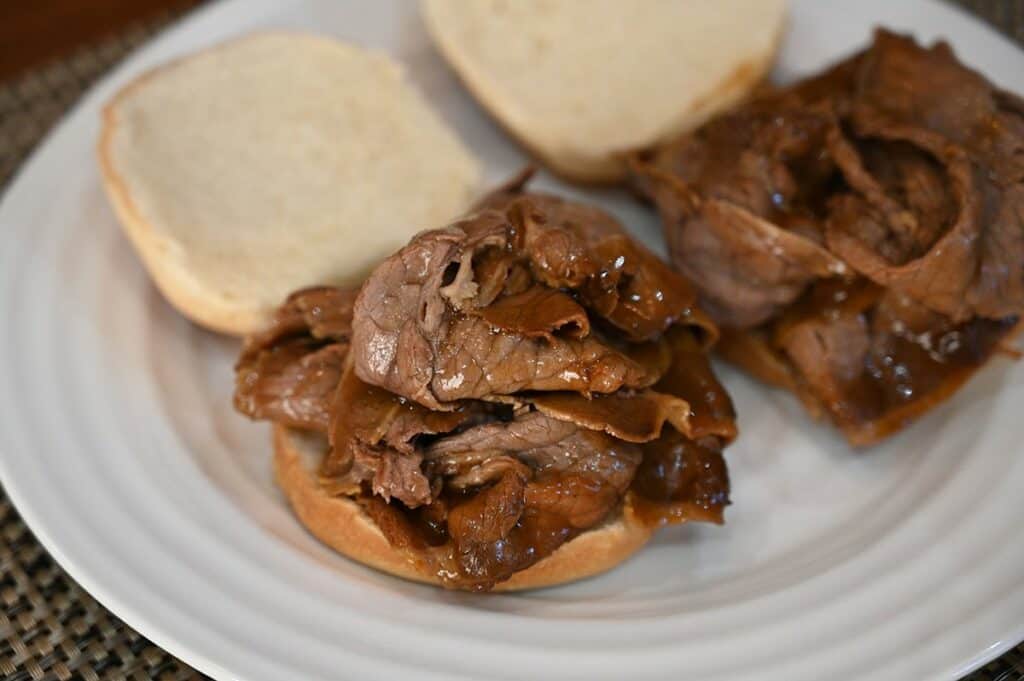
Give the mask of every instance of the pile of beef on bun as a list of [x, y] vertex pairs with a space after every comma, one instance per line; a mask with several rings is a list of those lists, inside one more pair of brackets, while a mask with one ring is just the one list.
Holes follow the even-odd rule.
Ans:
[[626, 512], [651, 525], [690, 521], [721, 522], [730, 487], [721, 451], [737, 434], [731, 401], [710, 368], [706, 351], [719, 335], [714, 324], [698, 310], [695, 291], [684, 278], [627, 235], [616, 219], [596, 208], [525, 190], [528, 172], [482, 200], [473, 213], [447, 227], [423, 232], [375, 269], [359, 290], [319, 287], [296, 292], [281, 306], [271, 327], [247, 341], [237, 365], [236, 407], [248, 416], [322, 434], [326, 440], [319, 482], [328, 493], [355, 499], [394, 546], [418, 568], [452, 588], [485, 590], [538, 562], [580, 534]]
[[686, 136], [632, 159], [632, 183], [659, 208], [674, 264], [698, 287], [702, 306], [722, 328], [721, 353], [757, 376], [797, 392], [812, 411], [828, 415], [854, 446], [872, 444], [892, 434], [954, 392], [997, 352], [1006, 350], [1024, 309], [1024, 99], [999, 89], [959, 61], [944, 42], [925, 49], [909, 38], [879, 29], [870, 47], [816, 76], [782, 89], [770, 90]]

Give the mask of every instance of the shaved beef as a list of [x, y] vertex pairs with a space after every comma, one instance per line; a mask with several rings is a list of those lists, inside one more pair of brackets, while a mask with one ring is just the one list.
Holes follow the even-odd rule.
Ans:
[[[713, 317], [728, 328], [722, 353], [759, 377], [797, 392], [812, 411], [827, 413], [854, 444], [869, 444], [889, 435], [954, 392], [1012, 334], [1024, 309], [1024, 103], [959, 62], [946, 43], [921, 48], [912, 39], [879, 29], [871, 46], [821, 75], [760, 96], [675, 141], [634, 156], [631, 164], [635, 186], [658, 206], [675, 264], [698, 284], [700, 297]], [[958, 351], [948, 356], [926, 344], [940, 338], [957, 338]], [[892, 329], [913, 329], [913, 337]]]
[[[499, 479], [508, 472], [513, 472], [521, 476], [529, 477], [532, 473], [528, 466], [513, 456], [499, 455], [489, 457], [446, 480], [445, 484], [449, 488], [455, 490], [463, 490], [481, 487]], [[467, 463], [477, 457], [473, 455], [465, 456]]]
[[600, 258], [603, 265], [599, 275], [591, 280], [581, 295], [595, 312], [636, 341], [652, 339], [667, 331], [671, 325], [681, 322], [692, 327], [699, 332], [707, 348], [718, 338], [715, 326], [696, 308], [696, 295], [687, 281], [637, 242], [624, 235], [616, 235], [602, 240], [593, 246], [593, 252]]
[[333, 488], [344, 493], [359, 489], [363, 482], [369, 482], [373, 492], [388, 500], [393, 496], [411, 508], [431, 502], [438, 490], [421, 471], [423, 455], [412, 447], [412, 442], [419, 436], [450, 432], [471, 417], [474, 407], [462, 405], [449, 412], [432, 412], [417, 404], [360, 381], [349, 367], [342, 377], [334, 397], [329, 428], [330, 451], [321, 464], [321, 477], [332, 480]]
[[[506, 222], [499, 213], [490, 212], [448, 228], [420, 234], [411, 243], [379, 266], [367, 281], [356, 303], [357, 317], [353, 339], [358, 351], [353, 355], [357, 374], [366, 381], [434, 409], [446, 409], [449, 401], [517, 391], [538, 384], [551, 388], [564, 385], [569, 389], [584, 388], [590, 372], [595, 373], [595, 389], [616, 390], [629, 371], [627, 361], [589, 339], [531, 338], [521, 333], [501, 330], [480, 316], [462, 314], [459, 310], [471, 311], [478, 287], [472, 280], [472, 258], [477, 249], [487, 245], [504, 247]], [[455, 271], [452, 282], [445, 282], [445, 272]], [[564, 373], [579, 367], [587, 372]]]
[[318, 340], [347, 341], [351, 335], [353, 307], [357, 290], [322, 286], [303, 289], [292, 293], [276, 312], [268, 329], [247, 339], [240, 363], [252, 355], [269, 348], [286, 339], [298, 336], [309, 336]]
[[[358, 349], [354, 356], [355, 371], [362, 380], [408, 398], [433, 409], [444, 409], [431, 387], [439, 362], [436, 356], [439, 347], [447, 344], [453, 312], [449, 305], [458, 308], [469, 305], [478, 286], [462, 272], [471, 272], [471, 261], [475, 250], [488, 243], [503, 245], [505, 237], [505, 224], [501, 215], [488, 213], [475, 220], [465, 221], [444, 229], [421, 233], [408, 245], [378, 266], [364, 284], [356, 303], [353, 342]], [[454, 271], [452, 281], [445, 282], [446, 274]]]
[[543, 194], [526, 193], [523, 188], [528, 175], [494, 193], [482, 202], [481, 206], [506, 212], [514, 227], [514, 246], [524, 252], [534, 276], [547, 287], [573, 289], [587, 307], [634, 341], [652, 340], [677, 321], [700, 329], [709, 345], [714, 340], [715, 328], [696, 308], [696, 297], [691, 284], [626, 233], [614, 218], [598, 208]]
[[[827, 247], [832, 255], [865, 276], [961, 323], [975, 316], [999, 319], [1019, 314], [1024, 306], [1024, 110], [1018, 97], [996, 89], [984, 77], [962, 65], [944, 42], [924, 49], [909, 38], [879, 30], [871, 47], [810, 85], [802, 84], [769, 94], [634, 163], [639, 187], [655, 200], [663, 214], [674, 261], [697, 281], [717, 320], [732, 326], [752, 327], [773, 317], [812, 281], [829, 275], [820, 268], [838, 269], [837, 262], [807, 261], [805, 255], [824, 244], [821, 235], [827, 230]], [[746, 220], [735, 217], [738, 209], [762, 219], [790, 238], [758, 253]], [[716, 201], [731, 206], [725, 213], [707, 214]]]
[[320, 474], [319, 481], [321, 489], [330, 496], [347, 497], [373, 496], [388, 503], [393, 499], [400, 502], [405, 509], [418, 509], [436, 503], [436, 492], [421, 472], [422, 457], [403, 455], [391, 449], [361, 445], [354, 450], [353, 464], [345, 475]]
[[668, 395], [648, 390], [635, 393], [618, 393], [590, 398], [574, 393], [547, 393], [531, 394], [528, 398], [542, 413], [577, 424], [584, 428], [603, 431], [616, 438], [630, 442], [646, 442], [659, 436], [666, 421], [682, 432], [690, 432], [689, 418], [690, 406], [686, 401], [673, 395]]
[[394, 497], [410, 508], [429, 503], [433, 500], [433, 490], [429, 480], [422, 474], [420, 457], [415, 454], [401, 454], [389, 448], [378, 452], [374, 464], [374, 470], [371, 485], [372, 492], [387, 501]]
[[[634, 467], [638, 461], [637, 451], [632, 446], [570, 422], [551, 417], [541, 412], [529, 412], [510, 422], [484, 424], [440, 440], [428, 447], [425, 453], [428, 469], [443, 476], [460, 475], [494, 458], [514, 457], [528, 465], [530, 470], [539, 474], [558, 473], [587, 469], [608, 472], [619, 470], [621, 461]], [[628, 486], [628, 480], [616, 486]]]
[[631, 161], [636, 186], [659, 207], [673, 263], [699, 287], [701, 300], [714, 319], [725, 326], [750, 327], [767, 320], [797, 298], [813, 279], [844, 274], [844, 264], [823, 248], [825, 205], [819, 194], [834, 182], [837, 172], [824, 143], [835, 122], [833, 106], [822, 100], [823, 93], [850, 79], [846, 70], [838, 67], [813, 87], [774, 92], [744, 108], [711, 121], [698, 131]]
[[556, 333], [573, 338], [583, 338], [590, 334], [590, 324], [585, 310], [568, 295], [562, 291], [541, 286], [534, 286], [523, 292], [502, 297], [481, 310], [480, 314], [490, 327], [503, 331], [520, 334], [528, 338], [543, 338], [552, 342]]
[[669, 524], [693, 521], [722, 523], [724, 509], [729, 503], [729, 477], [721, 454], [719, 441], [713, 437], [694, 442], [673, 431], [668, 431], [661, 438], [644, 446], [643, 461], [636, 473], [633, 487], [637, 494], [634, 504], [639, 516], [657, 524]]
[[612, 395], [597, 395], [590, 398], [572, 393], [539, 393], [522, 395], [523, 399], [548, 416], [571, 422], [588, 429], [601, 430], [618, 439], [638, 443], [649, 442], [658, 438], [667, 423], [690, 439], [697, 440], [713, 434], [730, 442], [737, 434], [734, 409], [730, 398], [711, 370], [710, 364], [691, 331], [684, 329], [674, 329], [668, 336], [672, 362], [653, 389], [629, 392], [620, 391]]
[[297, 338], [255, 354], [240, 364], [237, 370], [234, 403], [237, 410], [251, 418], [273, 420], [293, 427], [325, 431], [329, 419], [331, 398], [338, 384], [347, 350], [347, 344], [339, 343], [318, 349], [307, 339]]
[[[424, 572], [453, 587], [482, 591], [543, 559], [571, 538], [606, 521], [625, 506], [644, 454], [641, 444], [712, 435], [726, 441], [735, 435], [731, 405], [712, 375], [704, 351], [718, 337], [714, 324], [696, 307], [693, 290], [685, 280], [628, 237], [615, 218], [595, 208], [523, 191], [526, 174], [486, 199], [477, 212], [443, 229], [423, 232], [374, 271], [357, 296], [324, 287], [300, 292], [287, 299], [269, 330], [249, 339], [239, 363], [236, 402], [247, 414], [321, 431], [330, 445], [320, 465], [320, 486], [325, 493], [355, 498], [393, 546]], [[700, 485], [673, 483], [671, 495], [642, 501], [651, 523], [721, 518], [688, 509], [708, 506]]]
[[634, 445], [618, 441], [600, 432], [580, 430], [569, 443], [572, 459], [563, 469], [557, 470], [552, 467], [542, 469], [526, 488], [527, 508], [564, 518], [569, 526], [577, 530], [586, 529], [602, 521], [617, 506], [632, 482], [642, 454]]
[[[602, 522], [618, 506], [631, 483], [641, 458], [638, 448], [597, 432], [584, 430], [533, 412], [514, 422], [486, 424], [439, 441], [427, 451], [428, 465], [449, 476], [448, 489], [461, 494], [475, 485], [483, 488], [464, 502], [455, 497], [447, 517], [447, 532], [452, 541], [447, 554], [436, 554], [431, 558], [445, 578], [475, 589], [484, 589], [545, 557], [581, 531]], [[399, 544], [408, 545], [414, 541], [404, 537]]]
[[524, 511], [526, 480], [517, 471], [509, 470], [491, 487], [483, 490], [468, 500], [454, 507], [448, 514], [448, 531], [453, 541], [456, 563], [463, 578], [473, 583], [492, 583], [495, 578], [507, 577], [519, 569], [518, 560], [512, 566], [503, 558], [511, 539], [510, 535]]
[[[849, 148], [841, 157], [843, 171], [856, 192], [837, 196], [828, 225], [828, 246], [858, 271], [880, 284], [900, 291], [935, 310], [960, 321], [976, 316], [999, 318], [1019, 313], [1024, 304], [1024, 175], [1005, 179], [972, 162], [969, 150], [949, 144], [948, 139], [929, 130], [899, 126], [862, 125], [863, 134], [887, 151], [887, 160], [873, 176], [862, 158]], [[938, 203], [934, 196], [938, 183], [946, 188], [947, 204]], [[935, 171], [925, 152], [941, 164], [943, 179], [933, 177]], [[905, 175], [895, 187], [886, 176], [901, 172]], [[907, 147], [919, 150], [916, 162], [907, 160]]]
[[726, 443], [731, 442], [738, 434], [735, 420], [736, 414], [730, 397], [713, 372], [708, 355], [700, 347], [690, 330], [678, 328], [668, 333], [668, 340], [672, 350], [673, 361], [670, 368], [654, 387], [656, 391], [686, 400], [690, 407], [690, 413], [688, 421], [689, 431], [679, 430], [693, 441], [701, 440], [709, 436], [716, 436]]
[[[624, 387], [645, 387], [659, 379], [642, 364], [604, 343], [592, 335], [582, 339], [569, 338], [535, 339], [516, 334], [498, 332], [481, 317], [454, 317], [447, 329], [448, 333], [433, 348], [434, 363], [427, 401], [437, 399], [436, 408], [445, 408], [450, 401], [532, 390], [571, 390], [585, 392], [610, 393]], [[398, 387], [411, 383], [400, 379], [417, 375], [402, 365], [404, 356], [399, 350], [399, 385], [390, 387], [400, 394], [407, 394]]]
[[355, 298], [355, 291], [327, 287], [315, 287], [292, 293], [276, 313], [268, 329], [247, 339], [236, 367], [236, 389], [234, 400], [236, 409], [251, 418], [273, 420], [295, 427], [326, 431], [330, 410], [330, 401], [340, 378], [351, 332], [352, 309]]
[[752, 329], [723, 329], [721, 340], [716, 347], [716, 353], [725, 360], [739, 367], [764, 383], [798, 392], [799, 385], [792, 367], [776, 350], [768, 336], [769, 328], [760, 327]]
[[[521, 550], [520, 524], [525, 508], [525, 479], [513, 471], [507, 471], [495, 485], [480, 492], [470, 499], [454, 507], [448, 515], [448, 531], [452, 539], [454, 563], [461, 579], [475, 589], [485, 589], [533, 563], [535, 559]], [[559, 545], [570, 536], [570, 530], [563, 525]]]
[[525, 476], [522, 469], [506, 465], [496, 483], [462, 504], [454, 507], [449, 515], [448, 530], [453, 540], [455, 556], [461, 578], [479, 588], [486, 588], [545, 557], [581, 531], [599, 524], [619, 505], [634, 476], [641, 454], [632, 446], [596, 432], [580, 430], [568, 437], [575, 442], [566, 444], [570, 454], [562, 465], [539, 468], [532, 479]]
[[693, 203], [666, 199], [663, 220], [684, 226], [670, 233], [669, 245], [672, 253], [686, 254], [676, 259], [682, 271], [693, 280], [701, 282], [703, 305], [716, 321], [724, 325], [744, 327], [758, 324], [776, 314], [799, 296], [807, 285], [816, 278], [833, 276], [845, 272], [844, 264], [815, 242], [800, 234], [785, 230], [738, 206], [716, 199]]
[[513, 296], [523, 293], [534, 285], [528, 266], [519, 255], [507, 250], [487, 249], [474, 259], [473, 267], [475, 278], [478, 288], [476, 301], [479, 308], [486, 310], [500, 295]]
[[[870, 445], [888, 436], [953, 394], [998, 349], [998, 344], [1014, 330], [1016, 319], [996, 321], [980, 319], [958, 324], [901, 295], [864, 283], [852, 288], [818, 285], [800, 305], [788, 313], [778, 328], [776, 342], [800, 374], [805, 385], [853, 445]], [[837, 292], [841, 301], [825, 304], [823, 299], [835, 300]]]
[[948, 44], [940, 42], [929, 48], [921, 48], [912, 38], [881, 30], [876, 32], [874, 44], [865, 56], [859, 74], [857, 95], [852, 114], [854, 121], [876, 118], [891, 125], [926, 129], [965, 149], [976, 163], [991, 170], [999, 178], [1019, 180], [1024, 174], [1024, 123], [1020, 98], [1012, 94], [999, 90], [982, 75], [959, 62]]
[[[884, 214], [884, 224], [888, 226], [891, 239], [885, 240], [883, 235], [870, 235], [876, 242], [873, 247], [886, 261], [900, 264], [923, 255], [955, 221], [958, 202], [952, 193], [955, 189], [962, 200], [970, 169], [964, 164], [957, 165], [962, 175], [957, 183], [946, 177], [946, 167], [928, 151], [909, 142], [893, 138], [861, 138], [851, 141], [835, 133], [829, 140], [836, 161], [849, 185], [864, 196], [865, 200]], [[936, 140], [928, 140], [936, 154], [948, 154]]]
[[543, 470], [549, 468], [564, 468], [572, 454], [571, 449], [561, 443], [579, 430], [573, 423], [548, 417], [538, 412], [530, 412], [509, 422], [497, 422], [480, 425], [437, 441], [426, 449], [425, 455], [434, 470], [443, 475], [453, 475], [466, 469], [466, 461], [472, 464], [497, 456], [511, 455], [518, 456], [531, 463], [533, 468]]
[[[694, 310], [689, 286], [664, 266], [646, 262], [657, 259], [634, 244], [608, 216], [591, 233], [571, 220], [591, 212], [556, 199], [524, 195], [516, 197], [505, 213], [489, 208], [448, 228], [422, 233], [373, 272], [357, 300], [353, 340], [355, 370], [362, 380], [408, 398], [433, 409], [447, 409], [450, 401], [530, 390], [567, 390], [585, 393], [610, 393], [622, 388], [643, 388], [659, 379], [631, 357], [592, 333], [582, 308], [563, 292], [545, 287], [557, 283], [574, 290], [582, 304], [637, 341], [661, 332], [676, 320], [691, 320], [710, 337], [713, 327]], [[480, 286], [474, 279], [473, 259], [485, 259], [491, 269], [508, 272], [509, 260], [495, 259], [494, 250], [516, 252], [518, 241], [541, 284], [495, 300], [481, 309]], [[544, 301], [545, 309], [518, 311], [516, 306]], [[489, 298], [496, 288], [491, 271], [486, 287]], [[602, 235], [594, 244], [579, 235]]]

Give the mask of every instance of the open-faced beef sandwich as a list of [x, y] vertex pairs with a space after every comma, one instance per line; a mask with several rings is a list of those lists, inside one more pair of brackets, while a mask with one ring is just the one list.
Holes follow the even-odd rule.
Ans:
[[358, 291], [323, 287], [296, 292], [282, 305], [271, 328], [248, 339], [237, 367], [236, 407], [246, 415], [275, 422], [276, 475], [299, 518], [319, 539], [358, 561], [407, 578], [465, 590], [520, 589], [566, 582], [610, 569], [640, 547], [659, 524], [692, 521], [720, 523], [730, 487], [721, 451], [736, 435], [732, 403], [710, 369], [706, 350], [717, 338], [716, 326], [697, 309], [695, 292], [684, 278], [631, 238], [614, 218], [596, 208], [524, 190], [526, 174], [486, 198], [470, 215], [445, 228], [423, 232], [374, 270]]
[[763, 95], [666, 146], [635, 156], [632, 166], [634, 184], [659, 207], [674, 264], [697, 285], [704, 308], [723, 328], [722, 353], [762, 379], [793, 389], [813, 411], [827, 414], [854, 445], [869, 445], [893, 433], [953, 393], [998, 351], [1006, 350], [1024, 309], [1024, 102], [960, 63], [945, 42], [924, 49], [911, 39], [879, 29], [871, 46], [819, 75]]

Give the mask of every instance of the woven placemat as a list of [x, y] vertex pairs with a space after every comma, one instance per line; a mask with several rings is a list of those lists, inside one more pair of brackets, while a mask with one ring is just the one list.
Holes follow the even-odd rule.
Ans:
[[[153, 644], [111, 614], [70, 578], [35, 540], [0, 487], [0, 675], [10, 681], [52, 681], [114, 679], [200, 679], [204, 677]], [[173, 17], [164, 15], [7, 83], [0, 83], [0, 195], [22, 161], [58, 119], [93, 82], [130, 51], [165, 26]], [[957, 0], [961, 4], [1018, 41], [1024, 44], [1024, 0]], [[1024, 644], [968, 677], [963, 681], [1024, 681]]]

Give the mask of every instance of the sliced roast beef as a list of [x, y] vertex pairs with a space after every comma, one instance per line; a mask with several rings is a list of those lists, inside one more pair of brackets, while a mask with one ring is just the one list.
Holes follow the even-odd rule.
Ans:
[[[688, 284], [629, 239], [609, 216], [593, 217], [591, 210], [551, 198], [523, 194], [504, 200], [505, 212], [490, 207], [448, 228], [422, 233], [373, 272], [357, 300], [353, 340], [355, 369], [360, 379], [435, 409], [447, 409], [450, 402], [529, 390], [611, 393], [621, 388], [643, 388], [659, 380], [629, 352], [593, 333], [584, 308], [634, 341], [652, 339], [674, 322], [691, 323], [710, 338], [713, 326], [698, 315]], [[526, 289], [495, 297], [494, 271], [507, 273], [515, 253], [528, 262], [537, 283]], [[485, 287], [476, 281], [478, 262], [487, 262]], [[594, 219], [583, 228], [580, 215]]]
[[505, 578], [520, 569], [521, 560], [509, 561], [507, 555], [512, 533], [515, 529], [525, 508], [526, 479], [515, 470], [509, 470], [493, 485], [452, 508], [447, 517], [448, 532], [452, 539], [455, 561], [462, 578], [474, 584], [491, 584], [498, 579]]
[[959, 322], [978, 316], [997, 320], [1019, 314], [1024, 304], [1024, 110], [1018, 97], [998, 90], [982, 76], [961, 64], [945, 43], [922, 49], [912, 39], [880, 30], [870, 48], [821, 77], [768, 94], [635, 162], [636, 183], [660, 207], [674, 262], [696, 282], [715, 319], [726, 325], [747, 329], [772, 319], [813, 281], [843, 271], [845, 265], [867, 277]]
[[728, 442], [736, 437], [735, 415], [731, 399], [712, 372], [708, 358], [691, 332], [686, 329], [673, 329], [668, 336], [673, 361], [653, 388], [639, 391], [620, 391], [611, 395], [596, 395], [590, 398], [574, 393], [539, 393], [522, 395], [523, 399], [548, 416], [571, 422], [588, 429], [599, 430], [627, 442], [644, 443], [658, 439], [669, 426], [689, 439], [696, 440], [709, 436], [717, 436]]
[[[910, 38], [879, 30], [870, 48], [812, 78], [764, 94], [673, 142], [633, 157], [634, 185], [658, 206], [674, 263], [695, 282], [710, 314], [726, 328], [722, 353], [761, 378], [795, 391], [814, 413], [827, 412], [855, 445], [873, 442], [893, 432], [953, 392], [1009, 336], [1024, 310], [1024, 103], [959, 62], [945, 43], [924, 49]], [[955, 357], [941, 357], [887, 327], [918, 328], [915, 339], [962, 338], [966, 344]]]
[[[469, 467], [464, 470], [445, 480], [445, 487], [454, 490], [463, 490], [480, 488], [499, 479], [507, 473], [513, 472], [521, 476], [529, 477], [531, 473], [530, 468], [518, 458], [507, 455], [492, 455], [485, 458], [479, 457], [471, 452], [461, 452], [462, 463]], [[482, 459], [477, 463], [473, 463], [473, 459]]]
[[316, 343], [304, 338], [295, 338], [253, 354], [238, 365], [236, 377], [235, 407], [250, 418], [271, 420], [294, 427], [315, 430], [326, 430], [330, 417], [330, 403], [340, 379], [348, 344], [338, 343], [319, 348]]
[[249, 357], [290, 337], [309, 336], [317, 340], [348, 341], [352, 330], [352, 311], [358, 290], [324, 286], [318, 286], [300, 290], [291, 294], [277, 311], [267, 329], [247, 339], [240, 362], [244, 362]]
[[790, 390], [799, 394], [799, 385], [792, 367], [774, 346], [770, 334], [773, 325], [765, 325], [751, 329], [724, 329], [719, 343], [715, 349], [718, 356], [745, 371], [766, 384]]
[[530, 469], [504, 465], [496, 482], [467, 501], [453, 507], [448, 517], [448, 531], [452, 538], [455, 560], [462, 580], [483, 589], [535, 563], [581, 532], [602, 522], [620, 503], [632, 481], [641, 457], [635, 447], [594, 431], [577, 430], [561, 443], [569, 455], [561, 456], [558, 464], [551, 464], [549, 456], [540, 456], [548, 465]]
[[541, 412], [552, 417], [568, 421], [588, 429], [602, 431], [616, 438], [629, 442], [646, 442], [657, 437], [668, 423], [682, 432], [690, 432], [690, 405], [684, 400], [674, 395], [659, 393], [652, 390], [635, 392], [620, 392], [610, 395], [601, 395], [590, 397], [568, 392], [531, 394], [524, 396]]
[[686, 400], [690, 408], [688, 423], [690, 431], [679, 431], [695, 442], [713, 436], [718, 438], [724, 443], [730, 443], [738, 434], [735, 411], [731, 398], [712, 370], [710, 359], [688, 329], [675, 328], [667, 336], [672, 352], [673, 361], [669, 369], [654, 387], [655, 391]]
[[[586, 469], [609, 472], [622, 468], [621, 464], [634, 467], [638, 461], [638, 451], [627, 442], [619, 442], [600, 433], [601, 428], [588, 429], [568, 421], [555, 418], [538, 411], [530, 411], [509, 422], [498, 422], [481, 425], [439, 440], [428, 447], [425, 452], [428, 469], [437, 474], [447, 476], [461, 475], [493, 459], [508, 457], [514, 457], [528, 466], [532, 473], [540, 474], [557, 473]], [[613, 486], [626, 488], [628, 478]], [[602, 463], [602, 457], [608, 460]]]
[[716, 331], [696, 307], [696, 294], [690, 283], [670, 268], [659, 258], [626, 233], [614, 217], [595, 207], [544, 194], [527, 193], [524, 188], [528, 174], [495, 193], [482, 202], [482, 207], [500, 211], [508, 215], [514, 231], [513, 247], [525, 255], [535, 278], [546, 286], [572, 290], [590, 310], [634, 341], [651, 341], [675, 323], [693, 326], [703, 334], [706, 343], [713, 342]]
[[998, 89], [982, 75], [960, 62], [948, 44], [939, 42], [929, 48], [920, 47], [912, 38], [880, 29], [859, 70], [856, 97], [853, 103], [852, 119], [859, 124], [869, 119], [880, 119], [880, 123], [930, 130], [967, 151], [974, 162], [1003, 179], [1018, 180], [1024, 175], [1024, 108], [1019, 97]]
[[[1024, 304], [1024, 119], [1019, 98], [994, 88], [983, 76], [961, 64], [945, 42], [924, 49], [909, 38], [880, 30], [863, 63], [854, 95], [849, 127], [855, 137], [881, 141], [885, 153], [878, 163], [853, 156], [843, 169], [847, 176], [866, 168], [883, 192], [855, 185], [853, 197], [845, 200], [830, 232], [830, 247], [864, 275], [885, 286], [901, 291], [929, 308], [963, 322], [975, 316], [997, 319], [1020, 314]], [[906, 163], [899, 150], [911, 146], [939, 164], [948, 188], [945, 194], [956, 210], [921, 212], [921, 200], [936, 202], [923, 182], [925, 163], [916, 163], [909, 182], [895, 188], [884, 181], [894, 166], [905, 172]], [[925, 237], [893, 254], [877, 247], [879, 233], [890, 242], [907, 230], [906, 221]], [[888, 203], [904, 207], [906, 216], [888, 209]]]
[[590, 322], [585, 310], [570, 296], [561, 290], [535, 285], [522, 292], [503, 296], [482, 309], [479, 314], [491, 328], [531, 338], [542, 338], [552, 342], [557, 334], [564, 337], [583, 338], [590, 334]]
[[[582, 531], [598, 524], [619, 507], [642, 457], [637, 446], [533, 412], [511, 422], [483, 424], [436, 442], [426, 450], [427, 470], [445, 477], [448, 496], [443, 495], [433, 504], [442, 517], [445, 536], [450, 540], [431, 552], [422, 548], [429, 538], [411, 522], [398, 521], [377, 508], [390, 532], [401, 535], [391, 542], [397, 546], [412, 547], [444, 578], [465, 588], [485, 589], [542, 559]], [[414, 518], [421, 519], [424, 511], [418, 509]], [[478, 491], [466, 498], [468, 490]]]
[[823, 97], [850, 80], [844, 75], [823, 79], [816, 87], [775, 92], [735, 112], [715, 119], [693, 134], [684, 137], [649, 154], [635, 156], [632, 163], [635, 185], [655, 203], [660, 213], [674, 264], [699, 287], [701, 301], [715, 320], [724, 326], [749, 327], [766, 321], [798, 297], [813, 279], [843, 274], [846, 266], [824, 248], [825, 203], [820, 195], [835, 182], [837, 171], [824, 143], [836, 122], [833, 106]]
[[562, 443], [580, 429], [571, 422], [551, 418], [539, 412], [528, 412], [511, 421], [482, 424], [434, 442], [426, 448], [425, 455], [432, 469], [442, 475], [453, 475], [465, 472], [471, 467], [492, 457], [505, 456], [517, 456], [528, 462], [532, 468], [539, 470], [565, 468], [573, 455], [573, 450]]
[[[446, 327], [446, 334], [431, 347], [432, 360], [428, 369], [432, 375], [427, 387], [429, 396], [419, 401], [435, 408], [446, 408], [451, 401], [531, 390], [551, 391], [566, 390], [588, 393], [611, 393], [622, 388], [641, 388], [652, 384], [659, 379], [642, 361], [616, 349], [593, 334], [583, 338], [530, 338], [519, 333], [501, 332], [480, 316], [452, 316]], [[417, 392], [413, 378], [424, 373], [406, 361], [399, 342], [396, 372], [383, 375], [399, 379], [389, 383], [389, 389], [411, 398]], [[431, 399], [436, 400], [436, 405], [428, 404]]]
[[268, 329], [247, 339], [236, 367], [235, 407], [250, 418], [274, 420], [294, 427], [325, 431], [330, 413], [330, 403], [339, 380], [348, 348], [355, 291], [330, 287], [315, 287], [292, 293], [278, 311]]
[[1016, 318], [995, 321], [978, 318], [960, 324], [915, 302], [905, 296], [864, 282], [851, 287], [819, 284], [808, 295], [808, 299], [787, 313], [777, 329], [775, 342], [795, 368], [802, 383], [854, 445], [869, 445], [885, 438], [953, 394], [981, 366], [987, 362], [1016, 327]]
[[[710, 437], [718, 446], [736, 435], [731, 405], [711, 372], [705, 353], [718, 330], [700, 311], [689, 283], [628, 236], [614, 218], [596, 208], [524, 191], [525, 174], [485, 200], [478, 211], [446, 228], [421, 233], [373, 272], [357, 296], [326, 287], [299, 292], [285, 302], [270, 329], [248, 341], [238, 366], [237, 405], [248, 415], [324, 432], [329, 447], [320, 465], [320, 486], [326, 493], [357, 499], [394, 548], [425, 572], [453, 587], [484, 590], [547, 557], [564, 543], [628, 507], [646, 445]], [[650, 522], [721, 519], [710, 511], [705, 488], [678, 473], [682, 463], [661, 466], [675, 471], [670, 493], [643, 498]], [[713, 474], [724, 480], [713, 464], [697, 477]]]
[[662, 437], [644, 446], [642, 462], [637, 471], [633, 486], [636, 493], [634, 505], [639, 516], [658, 524], [669, 524], [693, 521], [722, 523], [724, 508], [729, 504], [729, 477], [721, 451], [721, 442], [712, 436], [695, 442], [674, 431], [667, 431]]
[[802, 234], [784, 229], [741, 206], [718, 199], [701, 199], [670, 178], [661, 177], [649, 181], [660, 208], [663, 221], [676, 227], [667, 232], [670, 252], [683, 273], [693, 280], [701, 282], [701, 301], [714, 319], [725, 326], [749, 327], [769, 319], [797, 298], [812, 280], [845, 273], [845, 265], [815, 241]]
[[448, 228], [419, 234], [411, 243], [378, 267], [367, 281], [356, 303], [356, 322], [353, 337], [357, 352], [353, 353], [355, 369], [362, 380], [434, 409], [446, 409], [448, 402], [463, 398], [478, 398], [491, 393], [509, 393], [539, 384], [551, 389], [564, 385], [566, 389], [588, 388], [584, 384], [593, 373], [597, 390], [614, 390], [623, 385], [615, 380], [638, 379], [638, 367], [588, 338], [539, 338], [493, 325], [474, 312], [478, 285], [473, 279], [472, 259], [478, 250], [490, 247], [504, 249], [507, 242], [507, 220], [497, 212], [485, 212]]
[[435, 412], [361, 381], [349, 367], [341, 378], [334, 395], [329, 426], [329, 442], [331, 449], [321, 464], [321, 476], [330, 480], [334, 489], [347, 493], [369, 482], [372, 491], [387, 500], [394, 496], [410, 508], [431, 502], [440, 488], [439, 484], [432, 484], [421, 470], [423, 455], [412, 445], [417, 437], [451, 432], [476, 415], [481, 408], [470, 405], [458, 405], [450, 411]]

